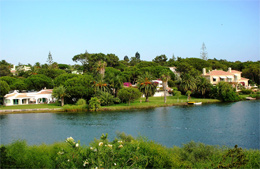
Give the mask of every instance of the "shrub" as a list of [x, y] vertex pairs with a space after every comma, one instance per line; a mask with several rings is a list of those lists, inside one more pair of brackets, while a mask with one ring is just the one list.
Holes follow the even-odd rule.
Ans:
[[102, 134], [101, 139], [96, 139], [90, 143], [90, 146], [81, 145], [80, 141], [76, 141], [71, 137], [67, 138], [64, 142], [50, 145], [28, 146], [25, 141], [16, 141], [8, 145], [0, 145], [0, 168], [97, 168], [178, 168], [252, 168], [260, 168], [260, 150], [244, 150], [236, 146], [232, 149], [220, 148], [215, 146], [211, 146], [200, 143], [191, 142], [180, 147], [168, 148], [152, 141], [149, 141], [143, 137], [134, 138], [130, 135], [126, 135], [125, 133], [118, 133], [118, 138], [116, 138], [110, 142], [107, 134]]
[[100, 100], [96, 97], [92, 97], [89, 101], [89, 109], [93, 111], [97, 111], [97, 108], [98, 110], [101, 106]]
[[240, 92], [240, 93], [245, 94], [251, 94], [252, 92], [252, 90], [250, 89], [242, 89]]
[[86, 100], [84, 99], [79, 99], [76, 103], [76, 105], [86, 105]]

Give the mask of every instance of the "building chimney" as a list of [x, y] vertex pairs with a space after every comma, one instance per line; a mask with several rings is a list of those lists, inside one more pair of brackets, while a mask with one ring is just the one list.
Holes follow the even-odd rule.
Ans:
[[13, 70], [15, 70], [15, 63], [13, 66]]
[[206, 75], [206, 68], [203, 68], [202, 72], [203, 70], [203, 75]]
[[229, 67], [228, 70], [229, 73], [231, 73], [231, 67]]

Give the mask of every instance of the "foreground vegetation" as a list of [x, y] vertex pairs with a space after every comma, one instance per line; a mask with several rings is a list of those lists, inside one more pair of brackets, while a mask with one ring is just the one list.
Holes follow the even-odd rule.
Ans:
[[91, 142], [89, 146], [81, 145], [79, 140], [77, 143], [72, 137], [67, 138], [65, 143], [55, 143], [51, 145], [47, 145], [43, 144], [38, 146], [31, 146], [27, 145], [26, 141], [17, 141], [7, 145], [0, 145], [0, 168], [260, 168], [260, 150], [248, 150], [236, 147], [232, 148], [204, 145], [206, 144], [191, 142], [180, 147], [176, 147], [168, 148], [152, 141], [150, 141], [142, 137], [136, 139], [131, 136], [120, 133], [113, 141], [109, 141], [106, 135], [102, 135], [100, 139], [96, 139]]

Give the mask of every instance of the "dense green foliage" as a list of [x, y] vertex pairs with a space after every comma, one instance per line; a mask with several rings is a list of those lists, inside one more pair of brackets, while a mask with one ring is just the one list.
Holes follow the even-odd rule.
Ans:
[[130, 106], [130, 102], [135, 100], [141, 97], [142, 94], [138, 89], [130, 87], [128, 88], [124, 88], [120, 90], [119, 91], [118, 96], [121, 101], [129, 104]]
[[220, 82], [214, 87], [213, 91], [215, 91], [214, 94], [216, 98], [222, 101], [228, 102], [231, 101], [237, 101], [239, 100], [239, 96], [238, 95], [235, 91], [235, 90], [229, 83], [225, 82]]
[[51, 145], [28, 146], [25, 141], [16, 141], [10, 144], [0, 146], [0, 168], [96, 168], [94, 167], [103, 168], [220, 168], [260, 168], [260, 150], [247, 150], [236, 147], [232, 148], [211, 146], [200, 143], [191, 142], [180, 147], [168, 148], [142, 137], [136, 139], [131, 136], [121, 133], [112, 141], [108, 141], [108, 136], [103, 134], [100, 139], [96, 139], [91, 142], [89, 146], [81, 145], [80, 141], [76, 141], [71, 137], [67, 138], [64, 143], [55, 143]]
[[[145, 95], [147, 102], [156, 90], [155, 85], [150, 85], [151, 80], [162, 79], [170, 88], [176, 88], [184, 94], [189, 90], [192, 92], [190, 96], [201, 98], [218, 98], [224, 101], [234, 101], [238, 99], [231, 91], [226, 93], [220, 92], [218, 88], [212, 86], [207, 79], [201, 77], [203, 67], [208, 70], [221, 69], [225, 71], [230, 67], [234, 70], [242, 71], [242, 76], [250, 79], [249, 82], [251, 85], [260, 84], [260, 61], [254, 62], [250, 61], [244, 62], [237, 61], [231, 62], [224, 60], [211, 59], [205, 60], [197, 58], [184, 58], [172, 56], [170, 59], [164, 54], [157, 56], [151, 61], [147, 61], [141, 60], [141, 55], [138, 51], [131, 57], [125, 56], [124, 60], [120, 60], [115, 54], [89, 53], [87, 52], [76, 55], [71, 59], [81, 64], [69, 65], [56, 63], [50, 54], [48, 56], [48, 62], [44, 64], [38, 62], [33, 65], [24, 65], [20, 64], [16, 67], [16, 71], [13, 75], [9, 70], [14, 66], [4, 60], [0, 61], [0, 80], [7, 82], [9, 86], [10, 90], [33, 90], [38, 91], [44, 88], [51, 88], [58, 87], [62, 85], [67, 89], [67, 94], [72, 97], [64, 97], [65, 104], [75, 104], [78, 99], [82, 98], [89, 102], [91, 97], [97, 96], [97, 90], [103, 91], [101, 102], [102, 106], [113, 104], [111, 94], [118, 103], [117, 97], [119, 90], [123, 88], [123, 84], [127, 82], [138, 86], [139, 90]], [[150, 76], [149, 80], [140, 80], [147, 72]], [[248, 93], [249, 91], [244, 90], [242, 85], [238, 85], [239, 89], [242, 89], [242, 93]], [[177, 73], [170, 71], [169, 67], [174, 67]], [[162, 76], [163, 73], [168, 71], [167, 76]], [[27, 66], [28, 70], [23, 70], [24, 66]], [[140, 85], [142, 83], [147, 85]], [[167, 102], [165, 96], [165, 102]]]

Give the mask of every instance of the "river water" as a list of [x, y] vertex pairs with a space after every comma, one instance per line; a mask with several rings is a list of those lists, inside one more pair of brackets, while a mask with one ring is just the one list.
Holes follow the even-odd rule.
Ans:
[[124, 132], [136, 137], [140, 135], [145, 137], [149, 140], [152, 140], [168, 147], [177, 146], [182, 146], [183, 143], [187, 143], [191, 141], [200, 142], [210, 145], [223, 145], [231, 147], [237, 144], [240, 147], [250, 149], [260, 149], [259, 133], [260, 127], [259, 121], [260, 109], [260, 101], [240, 101], [242, 102], [209, 104], [197, 106], [181, 106], [163, 107], [152, 109], [109, 112], [87, 113], [37, 113], [0, 115], [0, 144], [7, 144], [19, 139], [26, 140], [29, 145], [45, 143], [50, 144], [56, 142], [63, 141], [68, 137], [72, 137], [76, 140], [80, 140], [82, 144], [88, 144], [96, 138], [100, 138], [103, 133], [108, 133], [109, 139], [112, 140], [116, 137], [116, 132]]

